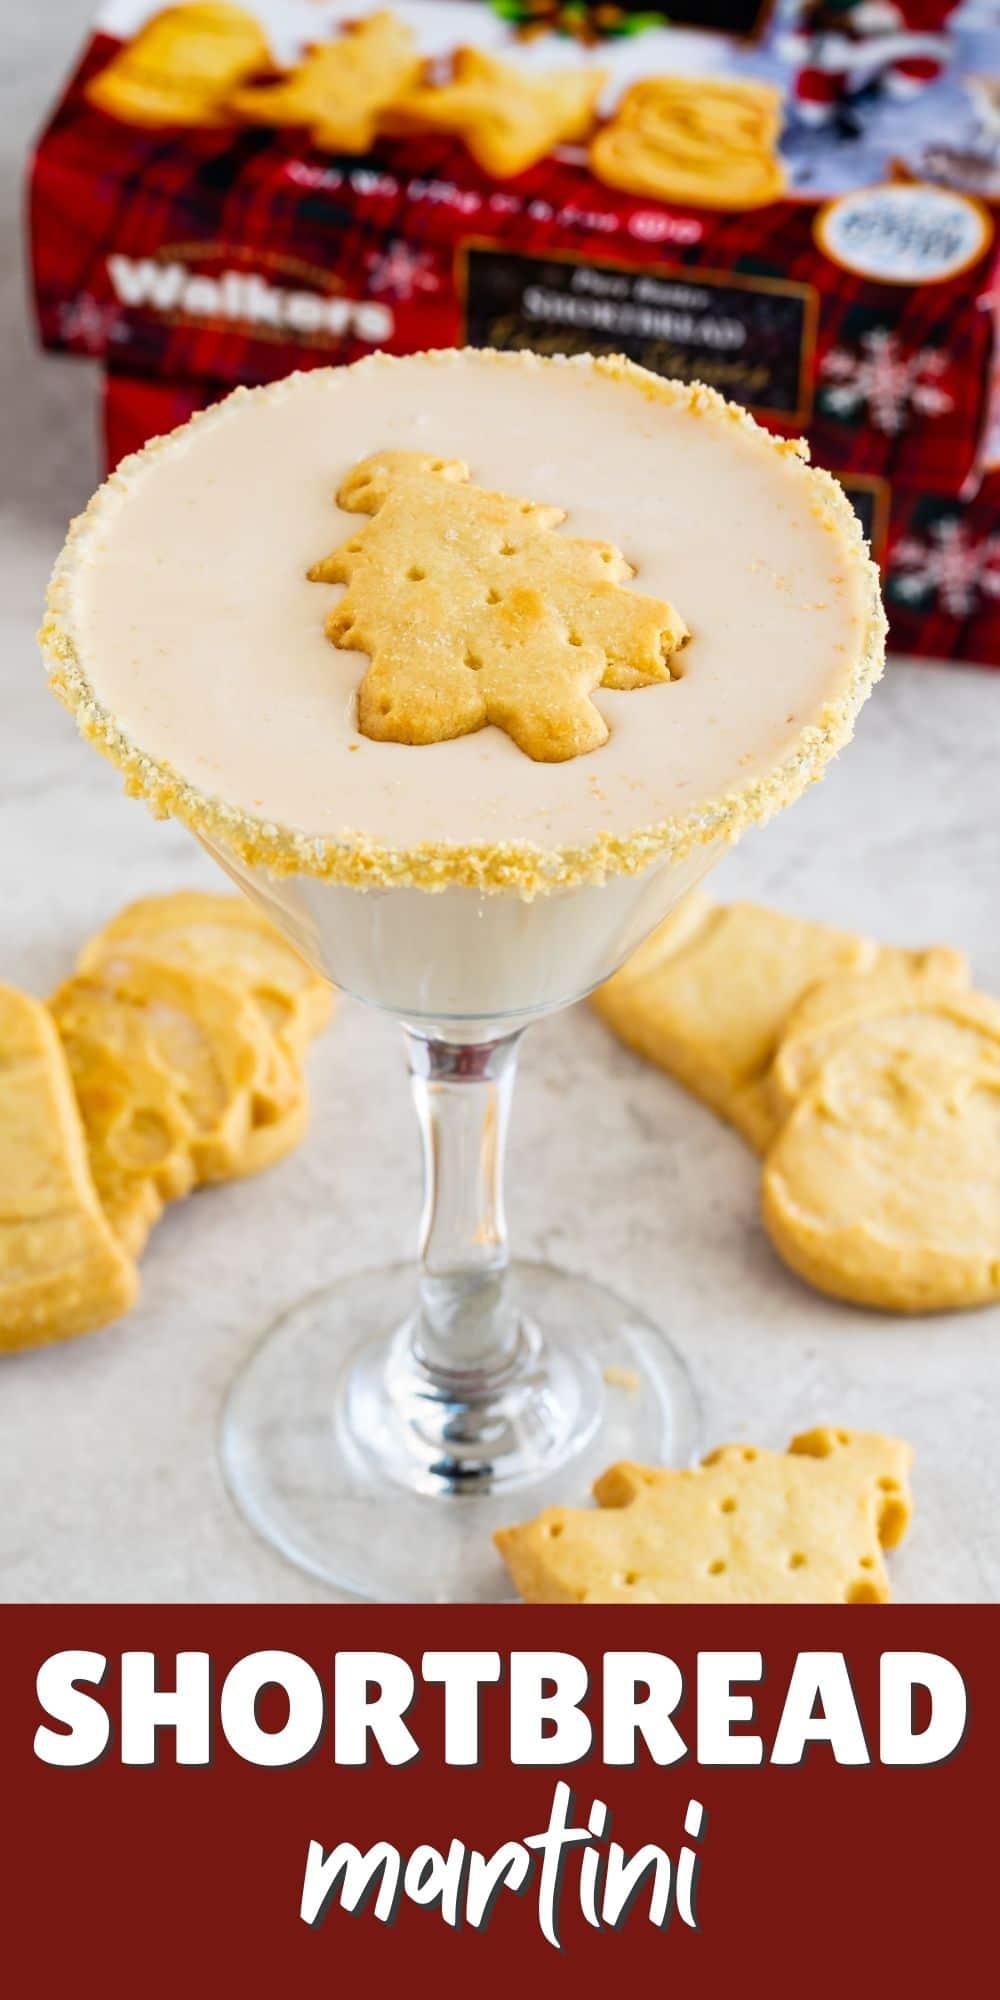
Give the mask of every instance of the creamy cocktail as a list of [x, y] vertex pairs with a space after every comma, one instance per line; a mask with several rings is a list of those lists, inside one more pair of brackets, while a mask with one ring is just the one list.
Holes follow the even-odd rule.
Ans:
[[[121, 466], [76, 526], [55, 574], [44, 641], [53, 679], [89, 734], [158, 808], [178, 815], [336, 983], [405, 1022], [430, 1172], [419, 1303], [406, 1313], [407, 1278], [355, 1280], [294, 1311], [261, 1351], [234, 1397], [226, 1448], [231, 1477], [253, 1517], [300, 1562], [372, 1595], [488, 1595], [490, 1496], [523, 1484], [527, 1502], [582, 1489], [595, 1464], [685, 1452], [683, 1385], [665, 1342], [608, 1292], [535, 1268], [508, 1279], [499, 1177], [517, 1030], [603, 980], [736, 836], [797, 796], [844, 740], [882, 662], [884, 628], [874, 572], [849, 505], [834, 482], [711, 393], [663, 382], [621, 361], [559, 361], [471, 352], [368, 361], [239, 393]], [[597, 720], [581, 750], [559, 734], [557, 707], [571, 681], [576, 712]], [[387, 704], [364, 703], [380, 668], [379, 575], [394, 679]], [[372, 1553], [372, 1526], [396, 1493], [402, 1553]], [[663, 647], [628, 650], [639, 595]], [[367, 619], [337, 617], [366, 561]], [[475, 675], [490, 679], [493, 718], [478, 726]], [[522, 526], [483, 541], [492, 512]], [[421, 701], [407, 706], [408, 639]], [[552, 746], [543, 731], [552, 659]], [[638, 1378], [626, 1396], [606, 1369]]]

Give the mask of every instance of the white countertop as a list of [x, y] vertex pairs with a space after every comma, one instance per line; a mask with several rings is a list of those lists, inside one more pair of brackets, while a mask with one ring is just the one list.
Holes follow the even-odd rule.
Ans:
[[[313, 1130], [297, 1154], [270, 1175], [203, 1193], [165, 1217], [143, 1263], [143, 1299], [125, 1323], [63, 1347], [0, 1361], [0, 1600], [322, 1600], [330, 1595], [258, 1542], [227, 1499], [215, 1457], [215, 1433], [223, 1391], [264, 1326], [295, 1298], [328, 1278], [406, 1255], [417, 1224], [419, 1159], [397, 1030], [346, 1001], [312, 1059]], [[601, 1277], [665, 1324], [690, 1365], [704, 1407], [704, 1447], [735, 1438], [781, 1447], [794, 1432], [822, 1421], [892, 1431], [914, 1442], [917, 1516], [910, 1540], [891, 1562], [897, 1599], [978, 1601], [1000, 1598], [1000, 1461], [994, 1444], [1000, 1388], [1000, 1308], [909, 1323], [837, 1306], [804, 1289], [774, 1258], [756, 1217], [757, 1166], [738, 1138], [674, 1085], [617, 1046], [594, 1015], [582, 1007], [533, 1029], [525, 1043], [510, 1157], [510, 1217], [516, 1250]], [[51, 0], [44, 10], [17, 9], [2, 91], [4, 293], [0, 314], [0, 386], [16, 432], [4, 459], [3, 530], [0, 540], [0, 676], [4, 717], [0, 801], [0, 977], [43, 995], [69, 970], [77, 944], [122, 902], [152, 891], [223, 882], [186, 834], [123, 798], [116, 775], [85, 747], [45, 686], [33, 639], [48, 569], [67, 523], [96, 480], [96, 386], [89, 367], [35, 355], [25, 325], [21, 269], [11, 254], [24, 148], [85, 28], [89, 0]], [[980, 982], [1000, 993], [998, 772], [1000, 673], [896, 663], [864, 713], [858, 738], [819, 787], [770, 828], [748, 837], [711, 880], [720, 897], [745, 894], [902, 943], [952, 942], [969, 952]]]

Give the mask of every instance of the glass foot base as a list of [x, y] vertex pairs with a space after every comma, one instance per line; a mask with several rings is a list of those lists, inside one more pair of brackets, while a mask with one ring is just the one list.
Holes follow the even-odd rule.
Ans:
[[547, 1504], [587, 1504], [593, 1479], [616, 1459], [685, 1465], [697, 1447], [695, 1401], [686, 1368], [660, 1329], [605, 1287], [543, 1265], [520, 1262], [509, 1273], [520, 1322], [519, 1350], [502, 1378], [487, 1383], [473, 1376], [433, 1377], [422, 1369], [409, 1340], [416, 1274], [410, 1265], [355, 1276], [302, 1300], [272, 1326], [232, 1388], [223, 1417], [221, 1449], [230, 1492], [253, 1526], [292, 1562], [338, 1589], [381, 1602], [498, 1602], [513, 1594], [491, 1539], [494, 1528], [531, 1517]]

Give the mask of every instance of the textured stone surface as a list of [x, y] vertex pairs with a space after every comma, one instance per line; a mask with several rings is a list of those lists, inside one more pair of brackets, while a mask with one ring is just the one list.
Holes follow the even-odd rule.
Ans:
[[[258, 1180], [204, 1192], [165, 1219], [144, 1262], [144, 1300], [124, 1324], [71, 1346], [0, 1363], [0, 1599], [322, 1599], [328, 1594], [263, 1547], [230, 1507], [216, 1463], [215, 1435], [223, 1389], [269, 1319], [323, 1279], [405, 1255], [417, 1224], [417, 1151], [395, 1028], [346, 1002], [311, 1062], [315, 1112], [312, 1134], [293, 1160]], [[1000, 1382], [1000, 1309], [909, 1324], [849, 1309], [810, 1294], [774, 1260], [756, 1216], [756, 1164], [733, 1133], [617, 1045], [594, 1016], [580, 1009], [538, 1027], [527, 1038], [511, 1148], [510, 1218], [518, 1250], [597, 1275], [664, 1321], [688, 1360], [704, 1406], [704, 1444], [749, 1438], [773, 1446], [822, 1421], [906, 1436], [916, 1446], [914, 1531], [891, 1565], [898, 1598], [980, 1600], [1000, 1596], [1000, 1469], [992, 1441]], [[31, 354], [18, 261], [12, 254], [23, 153], [90, 14], [89, 0], [51, 0], [44, 10], [17, 9], [3, 79], [3, 284], [0, 390], [16, 431], [3, 463], [5, 525], [0, 540], [0, 678], [4, 755], [0, 772], [0, 975], [42, 994], [67, 971], [76, 943], [127, 898], [186, 884], [216, 887], [221, 880], [186, 835], [130, 803], [45, 690], [33, 640], [45, 578], [69, 517], [95, 479], [95, 383], [88, 368]], [[953, 942], [969, 951], [979, 980], [1000, 993], [996, 763], [1000, 675], [897, 664], [864, 713], [859, 736], [822, 785], [772, 827], [750, 836], [713, 878], [717, 893], [751, 895], [902, 943]], [[598, 1175], [621, 1193], [595, 1201]]]

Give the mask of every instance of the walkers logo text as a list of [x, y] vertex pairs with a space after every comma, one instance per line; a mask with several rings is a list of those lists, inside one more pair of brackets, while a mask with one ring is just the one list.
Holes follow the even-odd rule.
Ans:
[[134, 258], [115, 252], [107, 258], [107, 269], [116, 300], [125, 308], [150, 311], [173, 320], [188, 320], [230, 327], [261, 338], [289, 336], [319, 344], [350, 338], [378, 347], [389, 341], [395, 328], [392, 310], [382, 303], [280, 285], [256, 272], [227, 269], [213, 275], [193, 270], [178, 258]]

